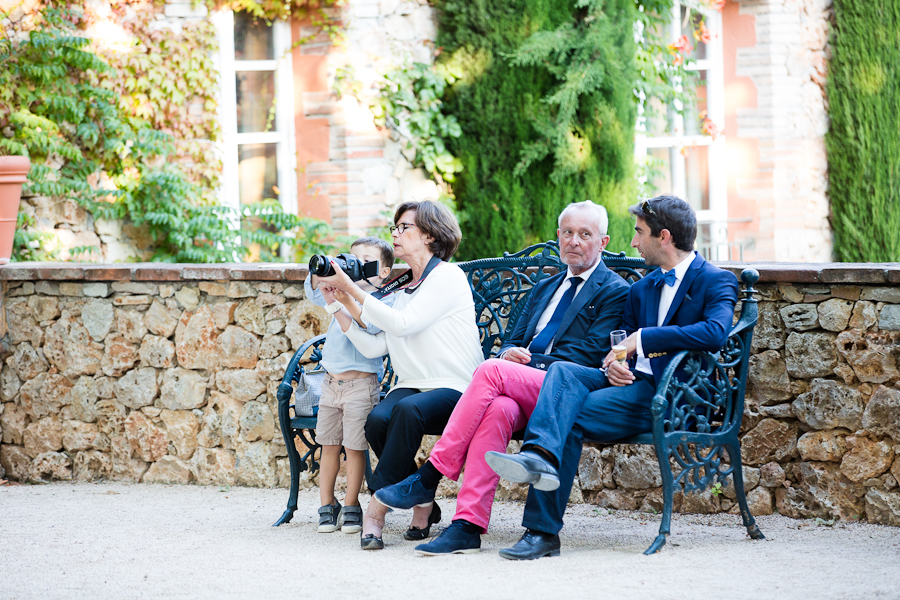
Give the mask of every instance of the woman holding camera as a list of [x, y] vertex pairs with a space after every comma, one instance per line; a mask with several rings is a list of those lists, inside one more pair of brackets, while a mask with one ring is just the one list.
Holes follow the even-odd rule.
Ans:
[[[456, 404], [483, 358], [475, 317], [473, 297], [466, 276], [460, 268], [445, 262], [456, 250], [462, 237], [456, 218], [446, 206], [435, 201], [406, 202], [396, 210], [392, 232], [395, 258], [405, 261], [413, 272], [410, 284], [395, 294], [393, 308], [373, 299], [334, 264], [335, 275], [320, 279], [334, 289], [335, 298], [348, 306], [354, 300], [362, 306], [362, 319], [383, 330], [375, 336], [366, 334], [354, 320], [345, 334], [364, 356], [373, 357], [389, 354], [397, 382], [386, 398], [371, 411], [366, 423], [366, 437], [379, 459], [369, 486], [372, 492], [402, 480], [416, 471], [415, 457], [425, 434], [441, 434]], [[361, 541], [362, 549], [380, 549], [384, 547], [381, 533], [387, 508], [373, 497], [365, 515]], [[411, 525], [404, 537], [413, 541], [427, 538], [431, 525], [440, 520], [440, 508], [435, 504], [415, 508]]]

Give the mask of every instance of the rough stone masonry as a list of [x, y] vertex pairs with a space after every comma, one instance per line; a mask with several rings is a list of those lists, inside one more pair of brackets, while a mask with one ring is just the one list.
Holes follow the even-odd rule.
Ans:
[[[20, 481], [99, 479], [137, 482], [286, 487], [290, 479], [286, 451], [277, 422], [276, 388], [294, 351], [310, 338], [325, 332], [330, 317], [302, 296], [306, 269], [282, 265], [24, 265], [0, 268], [5, 332], [0, 379], [0, 475]], [[755, 265], [761, 270], [760, 319], [755, 332], [742, 435], [743, 474], [753, 514], [781, 513], [792, 517], [855, 520], [900, 526], [900, 267], [879, 265]], [[662, 505], [660, 472], [651, 446], [585, 447], [571, 500], [620, 509], [659, 511]], [[687, 513], [737, 512], [731, 485], [717, 492], [676, 496], [676, 509]], [[524, 498], [525, 488], [501, 484], [498, 496], [505, 499]], [[445, 480], [440, 491], [453, 496], [459, 484]], [[306, 471], [301, 485], [316, 486], [316, 476]], [[419, 453], [423, 461], [435, 439], [430, 438]], [[737, 272], [746, 265], [727, 265]]]

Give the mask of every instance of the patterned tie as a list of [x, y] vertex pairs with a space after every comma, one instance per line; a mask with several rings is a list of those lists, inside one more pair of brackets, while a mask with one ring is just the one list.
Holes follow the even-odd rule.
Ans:
[[549, 321], [537, 337], [532, 342], [529, 347], [531, 353], [543, 354], [550, 343], [557, 333], [565, 312], [570, 306], [579, 286], [583, 279], [579, 277], [570, 278], [571, 286], [565, 291]]

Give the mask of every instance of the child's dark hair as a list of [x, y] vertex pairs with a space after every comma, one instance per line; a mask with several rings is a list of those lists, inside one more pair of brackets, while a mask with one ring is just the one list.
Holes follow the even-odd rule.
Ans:
[[387, 267], [392, 268], [394, 261], [394, 257], [393, 246], [386, 241], [380, 238], [372, 236], [369, 236], [356, 239], [351, 245], [351, 248], [358, 245], [362, 245], [374, 247], [378, 249], [381, 255], [379, 268]]

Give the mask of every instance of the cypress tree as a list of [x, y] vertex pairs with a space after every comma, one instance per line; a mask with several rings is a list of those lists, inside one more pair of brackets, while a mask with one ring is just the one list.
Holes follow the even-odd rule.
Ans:
[[827, 87], [831, 128], [826, 137], [835, 254], [841, 261], [900, 261], [900, 67], [900, 0], [834, 0], [835, 22]]
[[627, 249], [632, 225], [626, 209], [634, 197], [633, 143], [636, 108], [632, 97], [635, 83], [634, 0], [441, 0], [437, 3], [439, 18], [437, 45], [443, 49], [438, 60], [462, 76], [451, 88], [445, 101], [445, 113], [455, 115], [464, 133], [451, 142], [451, 151], [464, 164], [454, 188], [464, 234], [458, 257], [462, 259], [497, 255], [506, 250], [515, 251], [530, 243], [555, 238], [558, 213], [569, 203], [589, 199], [606, 206], [610, 214], [611, 249]]

